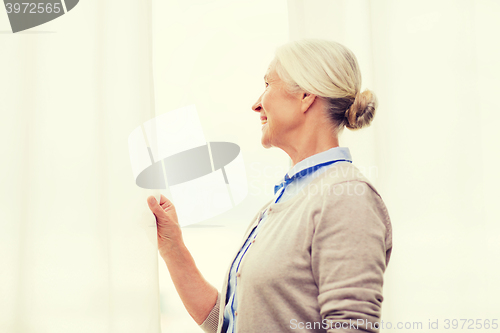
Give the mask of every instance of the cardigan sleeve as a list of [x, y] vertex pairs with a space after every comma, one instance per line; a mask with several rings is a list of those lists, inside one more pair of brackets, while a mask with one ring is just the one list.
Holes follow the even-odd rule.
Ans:
[[204, 332], [209, 333], [216, 333], [218, 329], [219, 318], [220, 304], [222, 296], [220, 291], [219, 291], [216, 302], [214, 306], [209, 314], [203, 323], [199, 326]]
[[318, 301], [322, 320], [327, 323], [327, 332], [379, 332], [382, 300], [383, 275], [385, 271], [391, 246], [385, 242], [390, 229], [390, 222], [384, 205], [380, 197], [365, 181], [347, 181], [342, 183], [331, 185], [327, 194], [323, 195], [316, 213], [313, 219], [315, 226], [311, 247], [312, 272], [319, 290]]

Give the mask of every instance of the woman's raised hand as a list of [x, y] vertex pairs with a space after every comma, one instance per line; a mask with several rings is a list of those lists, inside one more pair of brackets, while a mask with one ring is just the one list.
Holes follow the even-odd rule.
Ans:
[[163, 194], [161, 196], [159, 205], [154, 196], [149, 196], [147, 200], [149, 207], [154, 214], [156, 218], [158, 242], [158, 248], [161, 256], [165, 262], [169, 271], [172, 280], [179, 295], [187, 310], [198, 325], [201, 325], [206, 319], [216, 303], [218, 296], [218, 290], [207, 282], [196, 267], [194, 260], [184, 244], [182, 238], [182, 234], [175, 208], [171, 201], [167, 199]]
[[182, 235], [175, 208], [172, 202], [162, 194], [160, 200], [159, 204], [154, 196], [149, 196], [147, 201], [150, 209], [156, 217], [157, 231], [158, 247], [161, 257], [165, 254], [171, 246], [175, 245], [179, 242], [182, 242]]

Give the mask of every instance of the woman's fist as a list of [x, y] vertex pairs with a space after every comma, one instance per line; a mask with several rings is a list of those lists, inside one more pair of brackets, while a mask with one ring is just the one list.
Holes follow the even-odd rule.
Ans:
[[154, 196], [149, 196], [147, 201], [150, 209], [156, 218], [158, 245], [160, 255], [165, 254], [169, 247], [175, 245], [182, 240], [181, 231], [175, 208], [172, 202], [163, 195], [161, 195], [160, 202], [159, 204]]

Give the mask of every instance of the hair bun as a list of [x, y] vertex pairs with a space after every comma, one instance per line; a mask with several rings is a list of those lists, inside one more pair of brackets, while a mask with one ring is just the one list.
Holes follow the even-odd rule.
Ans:
[[378, 102], [375, 94], [373, 94], [370, 90], [366, 90], [361, 93], [358, 92], [356, 96], [352, 105], [346, 110], [345, 115], [345, 126], [350, 129], [354, 130], [369, 126], [375, 114], [376, 109], [378, 105]]

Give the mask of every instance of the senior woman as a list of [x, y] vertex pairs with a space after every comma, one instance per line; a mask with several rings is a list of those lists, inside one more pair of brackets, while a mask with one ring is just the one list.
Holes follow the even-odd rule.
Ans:
[[285, 44], [279, 48], [265, 75], [265, 90], [252, 107], [253, 111], [258, 112], [263, 123], [261, 143], [266, 148], [279, 147], [290, 156], [293, 165], [282, 181], [275, 186], [275, 196], [262, 207], [253, 218], [227, 272], [221, 292], [207, 282], [197, 268], [191, 255], [184, 245], [174, 205], [162, 195], [159, 205], [153, 195], [148, 198], [149, 207], [156, 216], [159, 251], [167, 266], [180, 297], [191, 316], [205, 332], [229, 333], [298, 332], [378, 332], [380, 327], [383, 278], [392, 250], [392, 231], [389, 215], [381, 197], [372, 184], [354, 165], [348, 148], [339, 146], [338, 136], [344, 128], [359, 129], [370, 124], [377, 106], [376, 96], [370, 91], [360, 92], [361, 76], [356, 58], [350, 50], [337, 42], [311, 39], [306, 39]]

